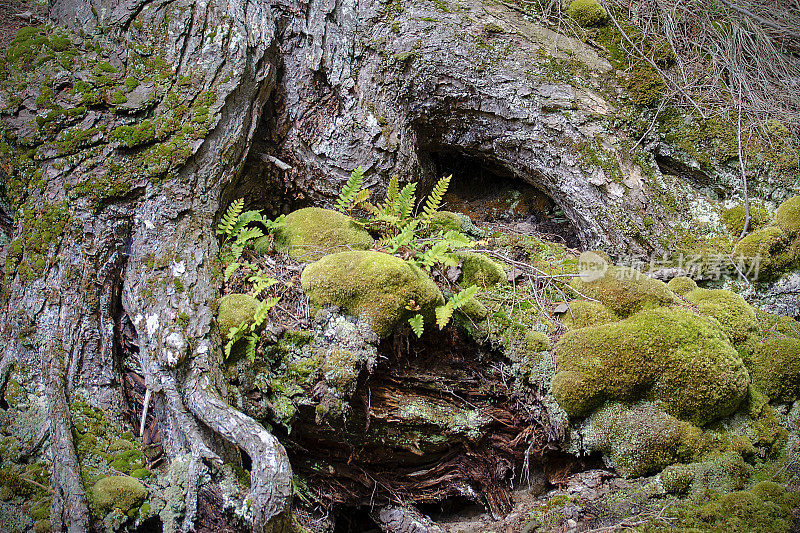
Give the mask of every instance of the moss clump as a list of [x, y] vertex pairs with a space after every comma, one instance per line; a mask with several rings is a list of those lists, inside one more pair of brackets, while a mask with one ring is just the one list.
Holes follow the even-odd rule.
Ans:
[[[758, 266], [757, 277], [766, 280], [773, 278], [790, 269], [797, 260], [790, 248], [790, 236], [779, 227], [767, 226], [748, 235], [736, 244], [733, 253], [734, 257], [741, 259], [747, 268]], [[752, 272], [754, 278], [757, 272]]]
[[600, 302], [595, 302], [579, 300], [569, 302], [569, 310], [561, 316], [561, 322], [569, 329], [577, 329], [590, 326], [594, 326], [617, 321], [619, 318], [614, 312]]
[[537, 331], [527, 331], [524, 335], [523, 340], [527, 353], [536, 353], [550, 350], [552, 347], [549, 337], [544, 333]]
[[556, 346], [557, 372], [552, 381], [553, 392], [559, 404], [571, 416], [584, 416], [607, 400], [633, 401], [643, 398], [654, 400], [669, 414], [701, 426], [715, 419], [733, 413], [746, 395], [749, 377], [743, 362], [722, 331], [710, 321], [684, 309], [655, 309], [641, 312], [623, 321], [568, 331]]
[[567, 8], [566, 13], [570, 17], [583, 27], [590, 27], [604, 25], [607, 21], [607, 13], [598, 0], [573, 0]]
[[[732, 208], [724, 210], [722, 214], [722, 220], [729, 232], [735, 237], [740, 236], [743, 230], [746, 217], [746, 210], [744, 205], [738, 205]], [[768, 223], [770, 218], [769, 213], [762, 207], [750, 205], [750, 211], [751, 219], [748, 228], [748, 232], [760, 229]]]
[[462, 261], [462, 273], [459, 282], [462, 286], [467, 287], [473, 285], [483, 288], [491, 288], [506, 280], [506, 273], [502, 266], [485, 255], [477, 253], [467, 252], [463, 252], [458, 255]]
[[790, 235], [796, 235], [800, 234], [800, 196], [796, 196], [786, 201], [779, 206], [776, 212], [775, 221], [776, 226], [777, 226]]
[[[291, 213], [285, 218], [284, 222], [275, 232], [275, 244], [277, 249], [288, 252], [291, 257], [307, 261], [314, 261], [328, 254], [350, 249], [357, 250], [367, 250], [373, 246], [374, 240], [365, 229], [360, 226], [350, 217], [333, 210], [312, 207], [298, 210]], [[266, 242], [263, 238], [256, 242], [256, 249], [260, 251]]]
[[110, 476], [102, 478], [95, 483], [92, 489], [92, 500], [95, 508], [103, 514], [107, 513], [114, 508], [118, 508], [124, 513], [141, 504], [145, 499], [147, 495], [147, 491], [140, 481], [127, 476]]
[[663, 282], [648, 277], [633, 268], [609, 266], [600, 278], [589, 281], [585, 281], [579, 278], [573, 280], [572, 285], [583, 294], [600, 301], [621, 317], [627, 317], [640, 310], [676, 303], [676, 298]]
[[776, 338], [758, 344], [752, 354], [750, 368], [753, 383], [771, 399], [780, 402], [790, 402], [800, 399], [800, 339], [786, 338]]
[[694, 471], [690, 465], [682, 464], [675, 464], [664, 469], [660, 474], [660, 479], [665, 491], [672, 494], [683, 494], [688, 491], [694, 479]]
[[671, 279], [667, 285], [668, 288], [677, 294], [684, 295], [695, 289], [698, 287], [695, 281], [689, 277], [683, 276], [682, 276]]
[[456, 212], [445, 211], [438, 211], [433, 214], [430, 221], [429, 228], [433, 231], [442, 231], [446, 232], [452, 230], [461, 231], [462, 226], [461, 219]]
[[738, 491], [718, 496], [695, 511], [687, 515], [680, 525], [711, 531], [724, 531], [728, 533], [749, 533], [757, 531], [761, 533], [784, 533], [790, 530], [795, 521], [792, 510], [798, 503], [798, 495], [789, 493], [773, 483], [764, 482], [756, 485], [749, 491]]
[[234, 293], [225, 296], [220, 300], [217, 321], [220, 331], [223, 336], [227, 336], [231, 328], [236, 327], [244, 323], [248, 323], [252, 321], [256, 310], [260, 303], [259, 300], [249, 295], [244, 294]]
[[419, 306], [421, 313], [428, 319], [432, 318], [435, 307], [444, 303], [443, 296], [431, 278], [419, 268], [392, 255], [371, 251], [353, 251], [331, 254], [308, 266], [303, 272], [301, 278], [302, 288], [315, 306], [336, 305], [367, 321], [380, 337], [387, 336], [400, 322], [419, 312], [410, 310]]
[[757, 318], [755, 310], [739, 295], [727, 290], [711, 290], [698, 288], [686, 294], [685, 298], [696, 305], [701, 314], [715, 318], [719, 322], [722, 329], [735, 345], [744, 342], [755, 329]]
[[585, 438], [586, 444], [592, 449], [605, 452], [618, 471], [623, 477], [637, 477], [657, 473], [667, 466], [678, 461], [691, 459], [696, 452], [702, 431], [698, 427], [669, 415], [650, 402], [628, 407], [616, 402], [610, 404], [592, 414], [590, 426]]

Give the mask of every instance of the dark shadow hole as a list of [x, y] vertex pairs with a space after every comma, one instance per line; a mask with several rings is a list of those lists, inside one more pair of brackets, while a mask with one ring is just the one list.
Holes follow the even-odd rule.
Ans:
[[347, 507], [340, 510], [337, 514], [335, 523], [333, 533], [380, 533], [381, 530], [369, 515], [369, 509], [365, 507]]
[[250, 456], [243, 450], [239, 449], [241, 459], [242, 467], [245, 470], [249, 472], [252, 470], [252, 460]]

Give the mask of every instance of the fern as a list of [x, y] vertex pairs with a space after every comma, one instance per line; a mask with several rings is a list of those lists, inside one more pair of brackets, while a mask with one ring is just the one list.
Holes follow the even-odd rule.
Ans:
[[406, 221], [411, 218], [412, 213], [416, 200], [415, 192], [416, 190], [416, 182], [412, 182], [403, 187], [398, 196], [397, 203], [397, 214], [401, 223]]
[[441, 263], [447, 266], [454, 266], [458, 263], [454, 257], [447, 253], [450, 247], [447, 241], [442, 240], [435, 243], [430, 249], [425, 251], [417, 261], [419, 265], [429, 271], [436, 263]]
[[392, 215], [396, 215], [398, 211], [399, 180], [397, 175], [394, 175], [390, 180], [387, 190], [386, 196], [383, 207], [384, 213]]
[[260, 302], [254, 314], [252, 321], [248, 323], [243, 323], [235, 327], [231, 327], [228, 333], [228, 341], [224, 348], [225, 359], [230, 357], [234, 345], [242, 339], [246, 339], [245, 353], [251, 361], [255, 360], [257, 346], [261, 338], [260, 334], [264, 324], [267, 321], [270, 309], [278, 303], [280, 298], [276, 297], [272, 297]]
[[477, 294], [479, 288], [475, 285], [472, 285], [456, 294], [448, 301], [444, 305], [436, 307], [436, 322], [440, 330], [444, 328], [449, 322], [455, 310], [461, 307]]
[[399, 233], [390, 239], [388, 245], [392, 254], [402, 247], [411, 245], [413, 242], [415, 237], [414, 233], [420, 221], [413, 219], [406, 225], [403, 228]]
[[428, 224], [432, 217], [437, 211], [448, 188], [453, 175], [449, 175], [441, 178], [434, 187], [433, 189], [426, 199], [421, 218], [423, 223]]
[[418, 338], [421, 337], [424, 331], [424, 320], [422, 315], [418, 313], [413, 317], [409, 318], [408, 321], [413, 331]]
[[343, 188], [338, 197], [336, 203], [337, 210], [344, 213], [352, 208], [354, 200], [361, 190], [362, 188], [364, 178], [362, 166], [360, 166], [354, 169]]
[[244, 204], [244, 199], [241, 198], [231, 203], [221, 220], [216, 231], [217, 235], [224, 235], [228, 239], [233, 233], [239, 217], [242, 212]]

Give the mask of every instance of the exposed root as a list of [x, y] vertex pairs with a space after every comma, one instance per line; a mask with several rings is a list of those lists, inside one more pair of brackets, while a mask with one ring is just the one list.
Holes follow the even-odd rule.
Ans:
[[443, 529], [413, 506], [406, 506], [386, 505], [372, 513], [371, 516], [385, 533], [444, 533]]

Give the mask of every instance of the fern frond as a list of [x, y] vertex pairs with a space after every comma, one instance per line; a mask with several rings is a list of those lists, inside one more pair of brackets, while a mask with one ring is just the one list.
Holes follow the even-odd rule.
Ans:
[[473, 248], [478, 242], [470, 239], [467, 235], [455, 230], [450, 230], [443, 235], [443, 239], [447, 242], [451, 250], [457, 250], [465, 248]]
[[454, 266], [457, 264], [457, 260], [448, 253], [449, 246], [446, 241], [440, 241], [435, 243], [433, 247], [423, 253], [419, 261], [420, 265], [427, 270], [430, 271], [433, 266], [438, 263], [441, 263], [447, 266]]
[[352, 199], [352, 206], [355, 207], [365, 203], [369, 199], [371, 195], [371, 191], [368, 189], [360, 189]]
[[354, 169], [343, 188], [338, 197], [336, 203], [337, 210], [343, 213], [349, 210], [352, 204], [353, 199], [362, 187], [364, 177], [362, 167], [360, 166]]
[[256, 350], [258, 343], [260, 340], [260, 335], [256, 333], [252, 333], [246, 337], [247, 341], [246, 352], [245, 352], [250, 361], [254, 363], [256, 356]]
[[230, 204], [225, 214], [222, 218], [217, 228], [216, 233], [219, 235], [223, 235], [227, 238], [231, 236], [237, 223], [238, 218], [242, 212], [244, 204], [244, 199], [242, 198], [236, 200]]
[[407, 220], [411, 217], [414, 206], [416, 202], [416, 198], [415, 194], [416, 188], [416, 182], [412, 182], [403, 187], [398, 196], [397, 204], [398, 206], [397, 213], [401, 221]]
[[449, 322], [453, 314], [454, 309], [449, 301], [445, 305], [439, 306], [435, 309], [437, 325], [441, 331]]
[[282, 214], [273, 221], [268, 220], [265, 216], [263, 222], [265, 227], [269, 230], [273, 230], [277, 228], [282, 225], [287, 215]]
[[235, 262], [233, 262], [226, 267], [224, 273], [224, 281], [227, 282], [233, 274], [241, 265], [241, 263]]
[[414, 234], [419, 222], [417, 219], [412, 219], [408, 224], [404, 226], [402, 230], [389, 241], [389, 246], [392, 254], [395, 252], [401, 247], [410, 245], [414, 240], [415, 235]]
[[477, 294], [479, 288], [475, 285], [472, 285], [464, 289], [455, 294], [448, 303], [452, 304], [453, 309], [457, 309], [461, 307]]
[[422, 314], [416, 314], [415, 316], [408, 319], [408, 321], [411, 326], [412, 330], [419, 339], [424, 331], [424, 320]]
[[430, 222], [432, 216], [436, 213], [449, 186], [452, 176], [450, 175], [441, 178], [434, 187], [433, 189], [426, 199], [422, 215], [422, 221], [426, 224]]
[[399, 178], [395, 174], [390, 180], [383, 206], [385, 213], [396, 215], [398, 211]]

